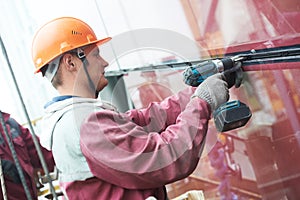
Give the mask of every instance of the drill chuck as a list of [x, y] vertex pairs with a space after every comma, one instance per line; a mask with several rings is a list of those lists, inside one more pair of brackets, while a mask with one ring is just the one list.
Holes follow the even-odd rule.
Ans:
[[221, 73], [228, 69], [232, 68], [233, 66], [233, 60], [230, 58], [222, 58], [224, 59], [219, 59], [209, 60], [202, 62], [194, 66], [191, 66], [185, 70], [183, 74], [184, 80], [184, 82], [188, 85], [193, 86], [195, 87], [199, 85], [207, 78], [217, 73]]

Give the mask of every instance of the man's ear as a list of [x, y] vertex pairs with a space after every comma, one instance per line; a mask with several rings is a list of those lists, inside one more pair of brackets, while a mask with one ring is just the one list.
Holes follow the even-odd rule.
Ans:
[[67, 70], [71, 71], [75, 71], [77, 70], [76, 67], [76, 61], [74, 55], [73, 55], [69, 53], [68, 53], [64, 55], [62, 59], [63, 59], [63, 63], [64, 63], [67, 69]]

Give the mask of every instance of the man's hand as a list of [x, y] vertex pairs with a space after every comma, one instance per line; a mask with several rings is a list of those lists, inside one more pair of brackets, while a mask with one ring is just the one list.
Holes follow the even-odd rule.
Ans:
[[193, 97], [191, 98], [198, 97], [206, 101], [210, 106], [212, 111], [213, 111], [217, 108], [222, 104], [228, 101], [229, 97], [229, 94], [228, 85], [223, 74], [219, 73], [216, 74], [207, 78], [204, 82], [200, 84], [194, 93]]

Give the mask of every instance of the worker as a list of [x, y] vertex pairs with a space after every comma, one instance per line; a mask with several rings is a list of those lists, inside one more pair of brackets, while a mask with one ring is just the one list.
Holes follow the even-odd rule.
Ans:
[[[41, 163], [30, 132], [28, 129], [22, 126], [14, 119], [10, 117], [10, 114], [0, 111], [2, 119], [5, 123], [6, 129], [8, 134], [11, 139], [13, 145], [21, 168], [23, 172], [26, 184], [30, 193], [30, 197], [34, 200], [34, 199], [38, 199], [37, 184], [37, 171], [43, 172], [42, 164]], [[21, 181], [21, 177], [18, 172], [16, 163], [15, 162], [7, 140], [4, 127], [0, 126], [0, 150], [1, 164], [3, 173], [4, 183], [4, 190], [7, 194], [3, 193], [3, 187], [0, 193], [0, 199], [19, 200], [27, 200], [25, 190]], [[55, 163], [51, 152], [40, 146], [42, 154], [47, 162], [47, 166], [50, 171], [53, 171]]]
[[220, 74], [209, 77], [197, 88], [189, 87], [166, 99], [159, 103], [153, 102], [146, 108], [138, 110], [133, 109], [124, 113], [118, 112], [114, 106], [101, 100], [97, 95], [107, 86], [108, 81], [104, 75], [105, 70], [108, 64], [100, 54], [100, 46], [109, 41], [110, 37], [98, 39], [93, 30], [88, 24], [79, 19], [71, 17], [60, 17], [50, 21], [38, 29], [33, 39], [32, 50], [32, 56], [35, 67], [35, 73], [41, 72], [52, 84], [60, 96], [54, 98], [46, 104], [43, 129], [40, 136], [42, 146], [52, 151], [59, 173], [60, 186], [68, 199], [105, 199], [132, 199], [137, 200], [152, 197], [160, 200], [168, 198], [165, 185], [187, 177], [191, 174], [196, 167], [204, 144], [211, 113], [221, 104], [226, 102], [229, 98], [229, 91], [224, 76]]

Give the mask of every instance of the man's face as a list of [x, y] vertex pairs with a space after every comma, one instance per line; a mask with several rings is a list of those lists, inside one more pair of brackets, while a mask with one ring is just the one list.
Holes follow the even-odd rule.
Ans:
[[108, 63], [100, 56], [100, 52], [98, 46], [96, 45], [91, 45], [87, 47], [86, 47], [84, 51], [86, 55], [86, 58], [88, 62], [88, 65], [86, 66], [90, 76], [96, 88], [96, 92], [98, 93], [108, 84], [108, 80], [105, 78], [104, 74], [104, 70], [108, 65]]

